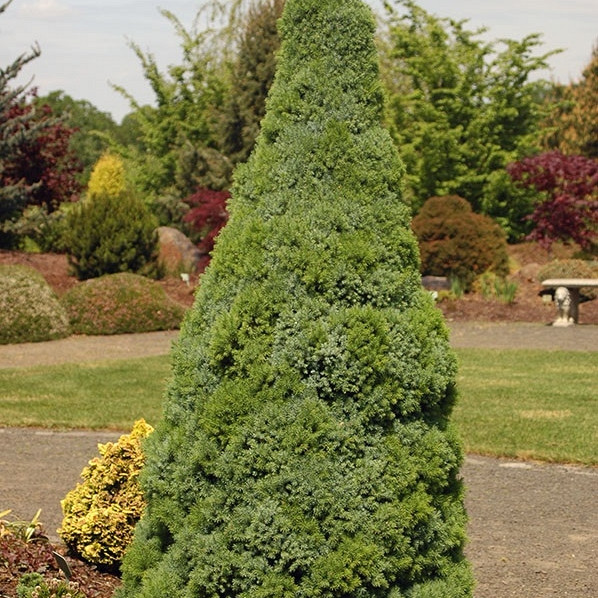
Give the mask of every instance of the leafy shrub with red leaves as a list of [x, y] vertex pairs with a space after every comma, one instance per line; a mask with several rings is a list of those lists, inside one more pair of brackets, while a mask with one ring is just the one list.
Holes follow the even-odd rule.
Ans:
[[487, 216], [474, 213], [469, 202], [458, 196], [431, 197], [427, 200], [418, 214], [413, 220], [412, 227], [418, 239], [421, 257], [421, 270], [424, 275], [446, 276], [457, 280], [468, 290], [476, 277], [489, 270], [500, 276], [508, 274], [508, 259], [506, 238], [500, 226]]
[[[47, 105], [35, 107], [30, 103], [14, 103], [7, 111], [3, 118], [21, 122], [25, 128], [38, 130], [36, 134], [27, 138], [4, 164], [0, 176], [0, 180], [3, 185], [18, 184], [20, 180], [32, 187], [27, 204], [45, 206], [48, 212], [54, 211], [62, 202], [76, 200], [80, 191], [80, 185], [76, 176], [81, 172], [82, 166], [77, 157], [69, 147], [71, 137], [76, 131], [53, 116], [51, 107]], [[34, 90], [31, 95], [36, 95]]]
[[565, 155], [556, 150], [530, 157], [509, 165], [507, 169], [512, 179], [521, 186], [535, 189], [540, 196], [533, 213], [528, 217], [534, 224], [534, 229], [527, 239], [536, 241], [548, 249], [557, 239], [566, 242], [573, 241], [585, 250], [594, 251], [598, 242], [598, 161], [578, 155]]
[[230, 197], [230, 193], [225, 190], [218, 191], [200, 187], [197, 192], [184, 200], [191, 208], [184, 217], [184, 221], [190, 224], [193, 229], [201, 235], [201, 241], [197, 244], [202, 254], [198, 267], [200, 272], [204, 271], [210, 260], [210, 253], [213, 249], [216, 236], [228, 220], [227, 201]]

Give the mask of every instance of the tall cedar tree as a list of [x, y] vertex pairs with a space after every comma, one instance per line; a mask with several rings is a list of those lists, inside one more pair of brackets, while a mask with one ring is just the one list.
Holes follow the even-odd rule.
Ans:
[[448, 420], [455, 398], [456, 365], [442, 318], [420, 285], [418, 250], [400, 194], [402, 167], [391, 139], [381, 124], [382, 104], [371, 10], [359, 0], [288, 0], [280, 23], [282, 43], [277, 72], [257, 145], [249, 161], [238, 169], [230, 205], [231, 218], [220, 234], [193, 307], [185, 321], [173, 355], [174, 376], [168, 390], [161, 423], [146, 445], [147, 464], [141, 477], [148, 505], [124, 564], [121, 598], [216, 596], [252, 598], [291, 597], [471, 597], [471, 573], [463, 554], [465, 516], [458, 473], [462, 458], [460, 443]]
[[260, 0], [250, 5], [245, 18], [244, 28], [239, 40], [236, 63], [232, 73], [230, 95], [222, 116], [223, 140], [223, 151], [235, 164], [246, 161], [252, 150], [259, 132], [260, 123], [265, 113], [266, 98], [274, 77], [276, 66], [276, 53], [281, 45], [276, 22], [281, 16], [285, 0]]

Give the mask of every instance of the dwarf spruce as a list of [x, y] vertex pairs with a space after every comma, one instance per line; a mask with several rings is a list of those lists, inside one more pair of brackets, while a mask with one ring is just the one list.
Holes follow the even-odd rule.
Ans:
[[230, 220], [218, 238], [213, 255], [173, 353], [173, 377], [165, 400], [163, 420], [146, 445], [146, 466], [141, 477], [148, 506], [124, 563], [124, 585], [118, 596], [127, 598], [240, 597], [246, 598], [305, 597], [470, 597], [472, 575], [463, 555], [465, 516], [458, 472], [462, 458], [460, 444], [448, 420], [455, 400], [456, 366], [442, 318], [420, 285], [418, 248], [410, 227], [409, 210], [401, 203], [402, 166], [387, 132], [381, 127], [382, 101], [371, 11], [359, 0], [288, 0], [279, 26], [283, 43], [258, 142], [247, 164], [238, 168], [230, 206]]

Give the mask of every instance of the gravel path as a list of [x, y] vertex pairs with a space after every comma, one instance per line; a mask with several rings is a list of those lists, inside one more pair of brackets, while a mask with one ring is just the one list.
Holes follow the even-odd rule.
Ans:
[[[466, 504], [470, 517], [468, 555], [473, 564], [477, 581], [476, 598], [590, 598], [598, 595], [598, 469], [522, 462], [469, 455], [463, 468], [463, 476], [467, 489]], [[97, 444], [116, 440], [120, 434], [114, 432], [58, 431], [31, 429], [0, 428], [0, 511], [10, 507], [18, 518], [31, 519], [38, 509], [42, 509], [41, 520], [52, 540], [56, 540], [61, 518], [60, 501], [77, 482], [81, 471], [89, 459], [97, 455]], [[74, 337], [54, 342], [0, 347], [0, 367], [14, 367], [70, 361], [91, 361], [167, 353], [176, 331], [117, 337]], [[452, 344], [456, 347], [555, 349], [598, 351], [598, 326], [580, 326], [561, 329], [535, 324], [469, 324], [450, 323]]]
[[[554, 597], [587, 598], [598, 596], [598, 469], [527, 463], [469, 455], [462, 471], [467, 490], [466, 503], [470, 519], [468, 530], [470, 541], [466, 552], [473, 564], [477, 581], [476, 598], [545, 598]], [[41, 519], [52, 541], [58, 541], [57, 531], [62, 519], [60, 501], [74, 486], [88, 460], [97, 455], [97, 444], [118, 440], [119, 434], [106, 432], [52, 432], [44, 430], [7, 428], [0, 430], [0, 509], [13, 508], [13, 515], [29, 521], [38, 509], [42, 508]]]
[[0, 368], [26, 367], [36, 365], [52, 365], [73, 362], [86, 362], [160, 355], [168, 353], [172, 342], [178, 335], [178, 331], [159, 331], [155, 332], [107, 336], [74, 336], [53, 341], [38, 343], [25, 343], [14, 345], [0, 345]]
[[451, 333], [451, 342], [454, 347], [465, 348], [562, 350], [573, 351], [598, 351], [598, 325], [580, 325], [560, 328], [537, 323], [528, 323], [448, 322]]
[[[49, 365], [66, 362], [91, 361], [157, 355], [167, 353], [173, 340], [178, 336], [178, 331], [160, 331], [150, 333], [107, 336], [72, 336], [68, 338], [42, 343], [26, 343], [15, 345], [0, 345], [0, 368], [24, 367], [34, 365]], [[477, 322], [449, 322], [452, 346], [460, 348], [476, 347], [493, 349], [508, 348], [560, 350], [598, 351], [598, 326], [585, 325], [563, 328], [555, 328], [543, 324], [531, 323], [512, 323], [508, 324]]]

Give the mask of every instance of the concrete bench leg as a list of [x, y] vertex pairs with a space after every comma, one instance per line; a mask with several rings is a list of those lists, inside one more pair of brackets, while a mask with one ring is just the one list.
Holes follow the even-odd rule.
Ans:
[[570, 326], [578, 323], [579, 301], [579, 289], [575, 288], [569, 288], [560, 286], [555, 291], [554, 299], [557, 309], [557, 319], [553, 322], [553, 326]]

